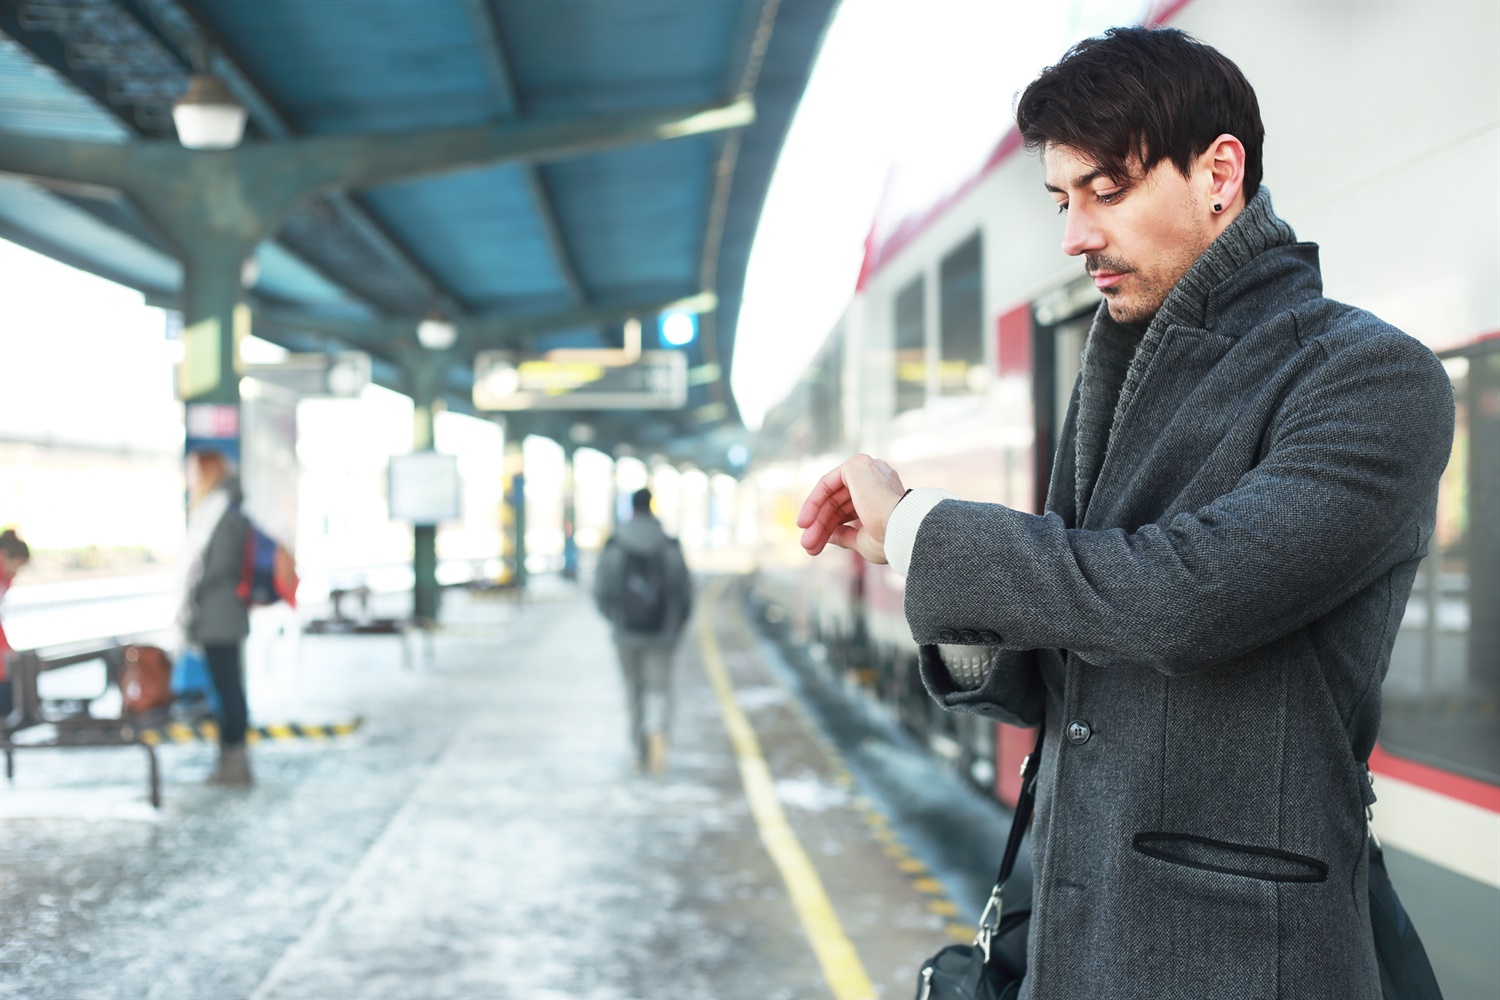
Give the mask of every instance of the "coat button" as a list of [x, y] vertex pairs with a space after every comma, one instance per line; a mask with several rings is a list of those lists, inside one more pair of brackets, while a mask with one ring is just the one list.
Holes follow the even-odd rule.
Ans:
[[956, 643], [960, 640], [958, 636], [952, 629], [943, 629], [938, 632], [938, 637], [941, 642], [948, 643]]
[[1068, 724], [1066, 732], [1069, 742], [1075, 745], [1082, 745], [1090, 739], [1092, 732], [1090, 725], [1084, 720], [1074, 720]]
[[1000, 645], [1002, 641], [1001, 635], [989, 630], [981, 630], [979, 633], [979, 639], [984, 643], [990, 645]]

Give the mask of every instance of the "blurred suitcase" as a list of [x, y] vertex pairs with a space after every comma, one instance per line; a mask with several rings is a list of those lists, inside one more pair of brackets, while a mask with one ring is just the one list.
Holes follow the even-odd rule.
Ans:
[[121, 691], [123, 711], [127, 714], [137, 715], [170, 706], [172, 699], [172, 666], [164, 651], [158, 647], [131, 645], [124, 649], [119, 685]]

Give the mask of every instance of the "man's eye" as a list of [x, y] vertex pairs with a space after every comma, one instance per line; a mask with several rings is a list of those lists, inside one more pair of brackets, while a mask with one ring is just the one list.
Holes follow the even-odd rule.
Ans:
[[1100, 202], [1104, 204], [1113, 204], [1122, 198], [1126, 190], [1122, 188], [1114, 191], [1097, 193], [1097, 197]]
[[1068, 203], [1059, 203], [1057, 207], [1058, 207], [1058, 214], [1065, 214], [1068, 208]]

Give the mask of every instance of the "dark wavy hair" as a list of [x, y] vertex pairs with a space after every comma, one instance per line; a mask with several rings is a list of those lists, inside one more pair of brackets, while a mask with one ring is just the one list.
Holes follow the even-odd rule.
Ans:
[[1218, 51], [1178, 29], [1110, 28], [1103, 36], [1086, 39], [1073, 46], [1056, 65], [1047, 68], [1018, 97], [1015, 116], [1026, 148], [1033, 153], [1054, 145], [1073, 149], [1115, 180], [1130, 177], [1133, 159], [1147, 171], [1167, 159], [1186, 177], [1193, 161], [1225, 132], [1238, 138], [1246, 150], [1244, 193], [1248, 202], [1261, 184], [1264, 131], [1255, 92], [1238, 67]]

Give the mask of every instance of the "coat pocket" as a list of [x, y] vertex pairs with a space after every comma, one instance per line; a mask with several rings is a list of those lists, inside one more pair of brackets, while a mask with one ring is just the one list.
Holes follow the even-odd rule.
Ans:
[[1315, 858], [1276, 848], [1238, 844], [1190, 834], [1166, 832], [1141, 832], [1134, 835], [1132, 845], [1135, 851], [1158, 860], [1190, 868], [1273, 882], [1314, 883], [1326, 881], [1328, 864]]

